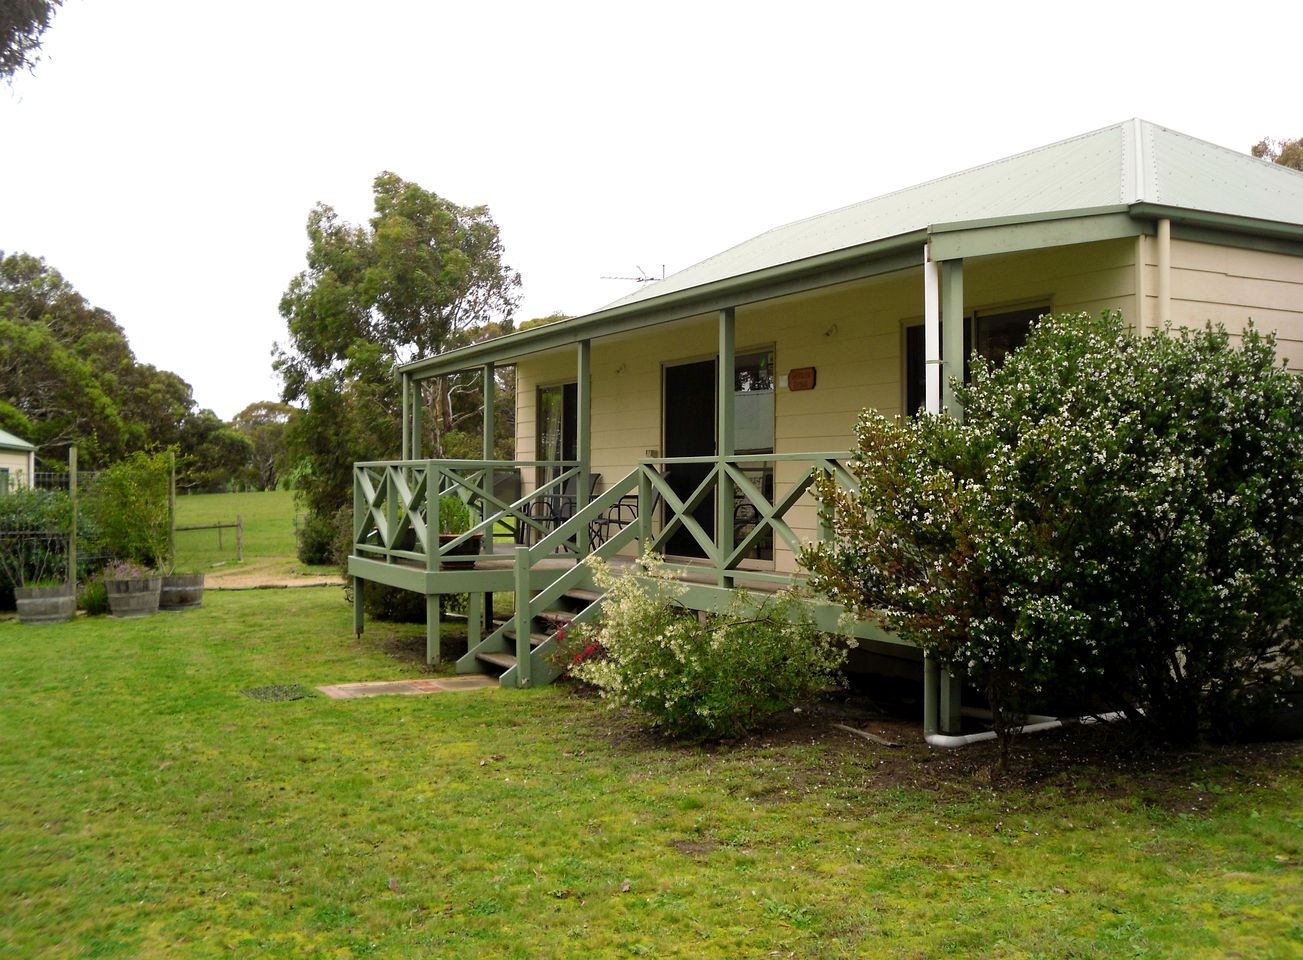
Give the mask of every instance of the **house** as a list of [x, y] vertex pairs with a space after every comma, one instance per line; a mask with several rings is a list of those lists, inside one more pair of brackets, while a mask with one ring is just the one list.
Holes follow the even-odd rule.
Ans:
[[[433, 606], [442, 592], [471, 592], [471, 650], [457, 665], [470, 672], [491, 661], [504, 667], [503, 684], [539, 683], [549, 678], [550, 608], [593, 587], [578, 559], [588, 553], [629, 557], [648, 544], [667, 554], [689, 584], [688, 605], [719, 608], [735, 586], [771, 587], [799, 577], [799, 544], [824, 535], [807, 488], [815, 474], [830, 472], [849, 483], [842, 466], [857, 413], [867, 406], [889, 414], [950, 407], [948, 384], [971, 349], [996, 360], [1022, 342], [1029, 322], [1043, 312], [1120, 310], [1137, 333], [1208, 322], [1273, 330], [1292, 369], [1303, 368], [1303, 175], [1145, 121], [1131, 120], [766, 232], [588, 315], [479, 343], [404, 365], [404, 462], [357, 464], [352, 577], [424, 592]], [[419, 386], [425, 378], [516, 366], [516, 462], [460, 461], [422, 461]], [[532, 534], [518, 549], [484, 547], [474, 563], [448, 560], [466, 535], [435, 549], [439, 490], [455, 492], [481, 512], [480, 534], [511, 518]], [[945, 728], [957, 722], [957, 686], [943, 677], [925, 689]], [[501, 627], [485, 618], [479, 596], [493, 591], [516, 593], [517, 617]], [[492, 479], [503, 470], [520, 471], [524, 493], [513, 501], [494, 494]], [[871, 648], [898, 649], [900, 641], [867, 623], [856, 628]], [[580, 619], [597, 615], [597, 603], [574, 614]]]
[[35, 484], [35, 445], [3, 430], [0, 430], [0, 495], [20, 487], [29, 488]]

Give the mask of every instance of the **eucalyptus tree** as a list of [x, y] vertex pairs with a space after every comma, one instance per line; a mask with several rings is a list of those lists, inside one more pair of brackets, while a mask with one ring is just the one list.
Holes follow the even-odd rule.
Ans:
[[[274, 366], [284, 381], [283, 400], [305, 408], [287, 435], [299, 482], [313, 513], [324, 516], [347, 502], [349, 483], [347, 468], [352, 461], [396, 455], [401, 401], [393, 367], [418, 357], [434, 355], [482, 338], [486, 333], [511, 331], [521, 278], [505, 262], [499, 230], [485, 206], [462, 207], [388, 171], [373, 181], [374, 215], [364, 227], [346, 223], [329, 204], [317, 204], [307, 219], [307, 268], [292, 279], [279, 305], [288, 327], [288, 340], [276, 346]], [[478, 391], [460, 389], [443, 379], [435, 381], [427, 397], [429, 442], [425, 449], [436, 457], [446, 455], [452, 437], [478, 399]]]

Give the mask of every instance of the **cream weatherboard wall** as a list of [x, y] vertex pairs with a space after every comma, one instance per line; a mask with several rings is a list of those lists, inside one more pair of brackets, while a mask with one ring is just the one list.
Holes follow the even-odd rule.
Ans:
[[1241, 331], [1251, 317], [1257, 330], [1276, 334], [1278, 353], [1287, 359], [1290, 370], [1303, 371], [1303, 257], [1271, 252], [1173, 239], [1171, 254], [1171, 313], [1173, 325], [1201, 328], [1206, 323], [1223, 324], [1232, 332]]
[[[856, 417], [866, 407], [893, 416], [904, 408], [904, 327], [921, 321], [923, 309], [922, 268], [737, 308], [735, 341], [740, 354], [756, 348], [773, 348], [777, 372], [813, 365], [817, 371], [817, 388], [795, 393], [779, 387], [775, 399], [775, 447], [777, 454], [848, 450]], [[663, 366], [713, 357], [717, 351], [717, 316], [713, 313], [592, 342], [592, 468], [607, 484], [623, 476], [652, 451], [663, 452], [661, 417]], [[1136, 244], [1130, 239], [968, 260], [965, 264], [966, 311], [1046, 304], [1053, 311], [1135, 310]], [[575, 380], [576, 352], [570, 347], [521, 359], [517, 365], [517, 457], [535, 457], [537, 388]], [[806, 496], [787, 518], [799, 536], [810, 540], [816, 533], [815, 503]], [[802, 463], [781, 463], [774, 486], [779, 495], [805, 470]], [[794, 558], [781, 542], [776, 544], [775, 565], [778, 570], [794, 570]], [[533, 476], [525, 476], [526, 489], [532, 488]]]
[[[14, 489], [20, 486], [30, 486], [32, 480], [30, 466], [31, 455], [27, 452], [16, 450], [0, 448], [0, 472], [7, 471], [8, 475], [7, 489]], [[0, 493], [6, 485], [0, 484]]]

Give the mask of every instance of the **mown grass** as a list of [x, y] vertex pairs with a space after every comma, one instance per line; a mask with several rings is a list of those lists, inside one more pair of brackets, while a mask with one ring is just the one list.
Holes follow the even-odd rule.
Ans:
[[[245, 561], [261, 558], [293, 558], [297, 550], [294, 525], [296, 510], [293, 492], [285, 489], [261, 492], [200, 494], [177, 497], [176, 523], [180, 525], [234, 523], [238, 515], [243, 519], [243, 540]], [[219, 547], [218, 532], [213, 530], [179, 531], [176, 536], [178, 568], [202, 570], [220, 562], [233, 563], [235, 559], [235, 530], [223, 530]]]
[[[1215, 750], [1181, 760], [1157, 786], [1113, 771], [1066, 768], [998, 789], [978, 773], [935, 774], [949, 762], [921, 747], [890, 748], [802, 731], [709, 748], [679, 747], [637, 734], [594, 702], [557, 688], [333, 701], [258, 702], [239, 691], [269, 684], [317, 684], [418, 675], [423, 669], [403, 656], [422, 644], [422, 628], [374, 625], [357, 641], [338, 588], [209, 594], [202, 610], [135, 621], [87, 620], [45, 629], [0, 622], [0, 955], [19, 957], [1075, 957], [1297, 957], [1303, 949], [1303, 767], [1298, 749], [1276, 749], [1271, 764], [1228, 767]], [[1056, 749], [1048, 738], [1029, 761], [1035, 767]]]

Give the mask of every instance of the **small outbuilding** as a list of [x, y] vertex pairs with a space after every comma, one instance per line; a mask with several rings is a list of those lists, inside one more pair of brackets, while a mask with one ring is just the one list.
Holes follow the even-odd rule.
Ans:
[[0, 494], [4, 494], [15, 488], [30, 488], [34, 485], [35, 465], [35, 446], [27, 441], [0, 429]]

